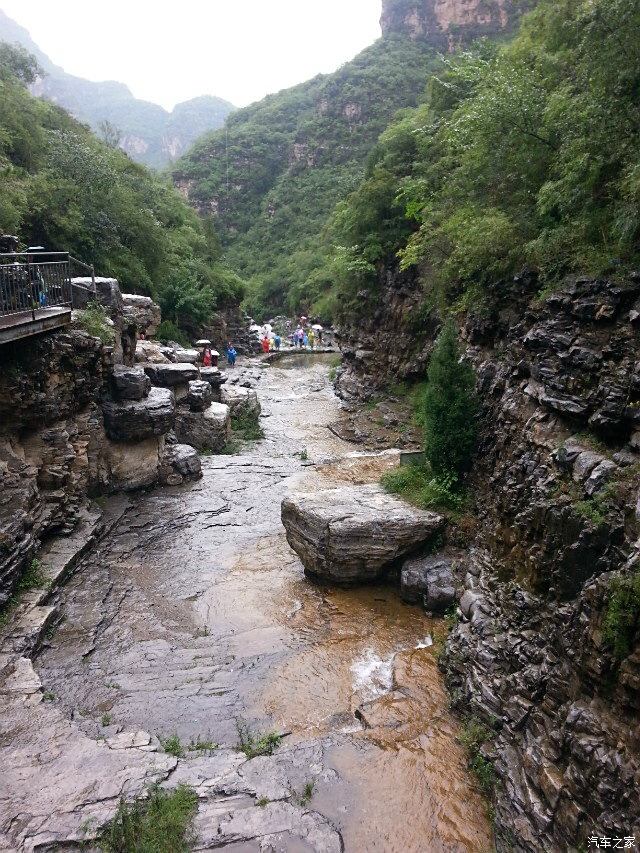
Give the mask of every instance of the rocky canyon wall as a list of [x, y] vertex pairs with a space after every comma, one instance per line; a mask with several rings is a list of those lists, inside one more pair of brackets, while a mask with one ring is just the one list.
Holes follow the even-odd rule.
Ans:
[[523, 3], [516, 0], [383, 0], [381, 23], [383, 36], [404, 35], [416, 41], [423, 41], [441, 49], [452, 50], [462, 44], [484, 36], [493, 36], [514, 29], [521, 14], [533, 6], [534, 2]]
[[[442, 661], [455, 703], [492, 732], [481, 752], [497, 774], [495, 811], [498, 849], [524, 851], [579, 849], [590, 835], [610, 838], [640, 835], [640, 742], [636, 731], [640, 702], [640, 641], [637, 619], [617, 625], [621, 641], [616, 650], [605, 625], [615, 587], [634, 577], [638, 561], [640, 453], [640, 275], [619, 282], [575, 278], [544, 299], [538, 297], [536, 279], [524, 275], [491, 296], [492, 307], [472, 312], [461, 323], [461, 333], [476, 371], [482, 409], [480, 441], [472, 478], [477, 528], [459, 595], [461, 619], [448, 641]], [[424, 306], [424, 294], [410, 274], [386, 273], [373, 313], [342, 333], [346, 367], [339, 381], [343, 394], [367, 396], [399, 377], [417, 378], [423, 375], [435, 334], [435, 318]]]
[[[126, 311], [115, 279], [97, 279], [98, 293], [112, 324], [113, 342], [106, 344], [83, 329], [79, 314], [75, 323], [59, 332], [40, 335], [3, 346], [0, 352], [0, 608], [10, 599], [23, 572], [47, 536], [71, 533], [91, 497], [115, 491], [143, 488], [162, 481], [177, 484], [200, 473], [200, 463], [195, 449], [178, 444], [173, 431], [177, 410], [175, 392], [167, 387], [153, 387], [144, 367], [133, 365], [136, 343], [134, 306]], [[198, 379], [198, 369], [187, 364], [188, 379]], [[207, 382], [193, 383], [206, 386], [209, 401], [213, 394]], [[185, 393], [190, 389], [185, 378]], [[198, 403], [191, 408], [205, 408]]]

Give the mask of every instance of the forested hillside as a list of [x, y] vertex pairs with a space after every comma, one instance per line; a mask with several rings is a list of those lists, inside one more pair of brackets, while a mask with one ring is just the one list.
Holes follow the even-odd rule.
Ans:
[[176, 166], [173, 179], [199, 211], [216, 214], [229, 263], [251, 281], [250, 308], [259, 314], [319, 300], [327, 283], [315, 281], [316, 271], [323, 266], [327, 249], [321, 233], [330, 211], [363, 179], [366, 156], [385, 126], [400, 108], [417, 105], [430, 72], [440, 64], [437, 54], [428, 44], [393, 36], [370, 47], [334, 74], [320, 76], [304, 84], [269, 97], [230, 116], [226, 129], [203, 137]]
[[147, 293], [157, 297], [168, 316], [183, 323], [205, 320], [215, 307], [240, 300], [242, 288], [241, 280], [221, 264], [219, 246], [211, 222], [202, 222], [171, 184], [130, 160], [122, 151], [107, 146], [60, 108], [29, 94], [27, 87], [39, 72], [34, 58], [19, 48], [0, 43], [0, 172], [3, 178], [0, 199], [0, 232], [18, 234], [25, 243], [43, 245], [49, 250], [69, 250], [87, 263], [94, 263], [98, 273], [118, 277], [124, 291]]
[[366, 179], [333, 216], [331, 240], [335, 246], [331, 268], [336, 282], [334, 308], [348, 315], [362, 311], [365, 293], [374, 306], [383, 268], [397, 266], [418, 269], [428, 305], [439, 299], [458, 306], [481, 303], [489, 288], [499, 293], [499, 282], [526, 266], [539, 274], [541, 287], [550, 287], [569, 272], [614, 276], [636, 266], [640, 260], [640, 101], [640, 10], [633, 0], [545, 0], [525, 20], [515, 41], [498, 49], [488, 44], [446, 61], [446, 69], [431, 81], [426, 102], [387, 129], [369, 163]]

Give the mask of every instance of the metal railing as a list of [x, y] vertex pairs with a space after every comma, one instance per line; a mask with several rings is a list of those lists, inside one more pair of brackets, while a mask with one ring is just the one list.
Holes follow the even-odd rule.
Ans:
[[72, 266], [78, 266], [89, 273], [92, 281], [91, 293], [96, 295], [94, 268], [75, 259], [66, 252], [52, 252], [36, 251], [19, 253], [0, 253], [0, 316], [25, 314], [29, 311], [35, 321], [36, 312], [51, 308], [72, 307], [74, 300], [71, 279]]
[[70, 259], [68, 253], [58, 252], [39, 252], [35, 253], [16, 253], [0, 254], [0, 316], [25, 313], [30, 311], [35, 321], [37, 310], [56, 307], [71, 307]]

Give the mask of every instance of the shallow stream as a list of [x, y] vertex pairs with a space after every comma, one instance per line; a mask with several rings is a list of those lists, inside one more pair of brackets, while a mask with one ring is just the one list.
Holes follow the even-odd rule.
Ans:
[[43, 684], [94, 737], [117, 725], [166, 737], [176, 733], [184, 744], [201, 739], [231, 746], [237, 742], [237, 720], [246, 721], [254, 730], [288, 732], [287, 739], [322, 740], [325, 765], [333, 770], [313, 792], [312, 807], [328, 816], [341, 831], [347, 853], [492, 850], [486, 807], [466, 769], [431, 642], [435, 625], [416, 607], [404, 606], [391, 586], [339, 591], [306, 581], [299, 560], [287, 544], [280, 520], [280, 502], [287, 492], [375, 481], [394, 458], [353, 455], [357, 449], [336, 438], [326, 427], [339, 417], [339, 404], [330, 385], [328, 358], [303, 356], [266, 368], [258, 385], [266, 437], [241, 455], [204, 457], [202, 481], [189, 486], [152, 491], [137, 497], [112, 532], [86, 559], [65, 590], [64, 621], [35, 663]]

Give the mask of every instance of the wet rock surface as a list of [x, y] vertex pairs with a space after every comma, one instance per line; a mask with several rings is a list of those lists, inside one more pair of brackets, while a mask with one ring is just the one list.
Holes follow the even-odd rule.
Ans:
[[138, 332], [149, 336], [153, 336], [161, 322], [161, 311], [159, 306], [149, 297], [133, 294], [122, 294], [123, 306], [123, 312], [126, 322], [134, 324]]
[[444, 519], [435, 513], [416, 509], [388, 494], [378, 484], [289, 496], [282, 502], [282, 521], [287, 533], [287, 541], [300, 557], [307, 574], [326, 581], [345, 585], [376, 580], [398, 558], [421, 547], [444, 527]]
[[197, 380], [199, 376], [197, 366], [188, 362], [161, 364], [163, 363], [144, 364], [144, 372], [149, 376], [153, 385], [168, 388], [173, 388], [176, 386], [187, 386], [190, 381]]
[[103, 409], [105, 428], [108, 436], [112, 441], [123, 442], [134, 442], [165, 434], [173, 428], [176, 411], [174, 394], [170, 389], [153, 387], [146, 398], [139, 400], [107, 401], [103, 403]]
[[[473, 481], [480, 521], [475, 551], [468, 563], [460, 608], [461, 622], [450, 637], [442, 660], [457, 707], [495, 731], [483, 749], [484, 758], [493, 762], [500, 782], [496, 790], [497, 846], [500, 851], [568, 850], [586, 846], [588, 837], [640, 836], [640, 799], [637, 786], [629, 782], [640, 770], [640, 753], [635, 732], [637, 713], [637, 630], [623, 659], [618, 661], [602, 635], [614, 577], [628, 577], [639, 531], [636, 509], [640, 458], [636, 432], [640, 346], [637, 332], [640, 278], [635, 274], [620, 282], [576, 278], [542, 300], [535, 277], [525, 274], [491, 295], [492, 310], [468, 317], [461, 331], [477, 373], [479, 395], [483, 408], [481, 437]], [[411, 275], [388, 272], [384, 296], [371, 319], [343, 332], [347, 363], [339, 381], [346, 395], [366, 396], [395, 376], [418, 376], [435, 337], [428, 318], [421, 334], [406, 335], [422, 294]]]
[[222, 451], [230, 438], [230, 411], [227, 405], [213, 402], [209, 404], [204, 411], [194, 411], [181, 407], [177, 413], [174, 430], [178, 440], [191, 445], [201, 452], [208, 451], [218, 453]]
[[451, 559], [440, 556], [430, 556], [407, 561], [403, 564], [401, 571], [400, 593], [403, 600], [409, 603], [422, 603], [426, 610], [441, 614], [454, 605], [456, 598], [456, 591]]
[[[326, 491], [342, 477], [375, 483], [388, 457], [353, 457], [341, 466], [335, 460], [351, 448], [337, 441], [327, 428], [338, 414], [327, 376], [328, 366], [320, 360], [304, 369], [272, 368], [259, 382], [267, 438], [236, 456], [204, 457], [201, 481], [136, 496], [105, 538], [83, 557], [74, 576], [56, 599], [62, 621], [48, 636], [34, 662], [39, 681], [17, 699], [23, 712], [11, 737], [0, 739], [0, 759], [4, 765], [21, 742], [25, 745], [20, 773], [23, 779], [38, 779], [37, 750], [30, 750], [30, 696], [53, 696], [39, 704], [62, 719], [71, 739], [84, 739], [101, 755], [115, 756], [104, 772], [132, 758], [131, 793], [171, 758], [157, 751], [157, 738], [177, 734], [188, 751], [173, 770], [164, 768], [164, 785], [191, 784], [199, 794], [196, 849], [261, 850], [386, 850], [480, 851], [491, 846], [484, 805], [468, 775], [428, 638], [435, 624], [418, 609], [405, 607], [391, 587], [331, 591], [305, 580], [300, 562], [288, 546], [279, 520], [280, 502], [289, 491]], [[102, 770], [90, 759], [91, 779], [84, 774], [82, 761], [66, 777], [66, 798], [84, 805], [59, 822], [56, 801], [45, 816], [25, 791], [19, 802], [21, 821], [14, 821], [16, 802], [0, 799], [0, 829], [20, 850], [20, 826], [37, 826], [41, 837], [54, 828], [61, 847], [72, 849], [83, 817], [95, 813], [101, 822], [117, 809], [117, 795], [95, 783]], [[237, 749], [236, 718], [246, 720], [254, 732], [289, 732], [273, 756], [248, 760]], [[220, 744], [210, 755], [188, 750], [200, 738]], [[353, 715], [365, 704], [372, 724], [365, 730]], [[411, 821], [398, 822], [397, 814], [412, 814]], [[314, 402], [315, 418], [308, 419], [310, 399]]]
[[123, 365], [113, 365], [111, 376], [111, 381], [114, 394], [117, 399], [122, 400], [131, 400], [138, 401], [147, 397], [151, 389], [151, 381], [141, 368], [137, 367], [130, 367]]

